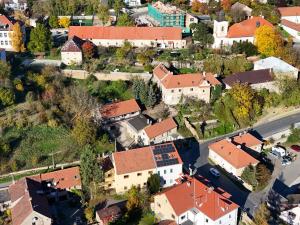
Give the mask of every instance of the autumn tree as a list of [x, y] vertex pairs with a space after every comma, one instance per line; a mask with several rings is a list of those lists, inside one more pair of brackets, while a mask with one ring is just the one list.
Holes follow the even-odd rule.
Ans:
[[70, 24], [70, 18], [68, 17], [61, 17], [59, 20], [59, 26], [60, 26], [64, 28], [68, 28]]
[[264, 55], [267, 56], [274, 56], [277, 54], [278, 50], [282, 48], [283, 44], [283, 42], [282, 38], [278, 32], [278, 31], [273, 28], [269, 26], [264, 25], [260, 27], [255, 31], [255, 44], [257, 47], [259, 52]]
[[268, 222], [269, 216], [270, 218], [270, 213], [268, 209], [267, 208], [266, 204], [262, 203], [256, 211], [254, 217], [253, 222], [252, 222], [248, 225], [266, 225], [270, 224]]
[[221, 3], [221, 5], [224, 11], [227, 12], [231, 9], [231, 1], [229, 0], [222, 0]]
[[23, 33], [19, 22], [17, 22], [13, 25], [12, 30], [11, 38], [12, 42], [12, 46], [14, 50], [14, 51], [19, 52], [24, 52], [26, 50], [24, 44], [23, 37]]
[[94, 57], [96, 53], [96, 49], [95, 45], [91, 42], [90, 41], [86, 41], [82, 46], [82, 49], [84, 58], [89, 59], [93, 58]]
[[92, 144], [95, 142], [96, 138], [96, 134], [97, 130], [95, 125], [91, 120], [83, 118], [78, 118], [75, 122], [75, 123], [74, 127], [72, 131], [72, 135], [79, 145], [83, 146], [87, 144]]
[[140, 196], [139, 190], [136, 186], [132, 186], [127, 193], [127, 198], [126, 207], [129, 212], [133, 212], [140, 207], [140, 200], [139, 196]]
[[110, 17], [109, 13], [109, 9], [108, 6], [104, 5], [105, 4], [100, 4], [98, 8], [98, 12], [97, 14], [98, 18], [102, 23], [104, 25], [108, 23]]

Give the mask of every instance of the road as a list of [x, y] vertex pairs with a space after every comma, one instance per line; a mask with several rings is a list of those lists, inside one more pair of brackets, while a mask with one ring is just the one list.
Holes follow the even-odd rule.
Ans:
[[[295, 167], [291, 165], [283, 171], [282, 170], [281, 165], [276, 165], [274, 170], [270, 184], [261, 192], [251, 192], [238, 186], [228, 177], [223, 175], [218, 179], [213, 178], [208, 171], [213, 166], [208, 163], [208, 145], [218, 140], [235, 135], [243, 130], [239, 131], [209, 140], [202, 143], [193, 142], [190, 147], [190, 150], [186, 151], [181, 154], [186, 168], [190, 165], [197, 170], [197, 175], [201, 175], [208, 178], [215, 187], [219, 187], [223, 189], [232, 195], [232, 200], [248, 211], [252, 215], [255, 210], [261, 202], [265, 201], [265, 199], [276, 178], [280, 178], [291, 183], [293, 179], [294, 181], [299, 174], [292, 172]], [[255, 131], [260, 135], [262, 139], [290, 128], [292, 124], [300, 122], [300, 112], [295, 114], [291, 115], [253, 127], [253, 131]], [[299, 161], [295, 162], [296, 167], [300, 164], [300, 158]], [[244, 129], [244, 130], [248, 130], [250, 128]], [[300, 170], [299, 173], [300, 176]]]

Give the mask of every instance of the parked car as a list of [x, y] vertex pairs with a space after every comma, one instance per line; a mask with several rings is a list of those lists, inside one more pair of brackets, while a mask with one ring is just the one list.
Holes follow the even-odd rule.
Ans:
[[284, 159], [283, 159], [281, 163], [283, 166], [290, 165], [291, 163], [291, 161], [286, 158]]
[[274, 157], [279, 158], [281, 157], [280, 153], [276, 151], [272, 151], [270, 152]]
[[295, 151], [300, 152], [300, 146], [298, 145], [292, 145], [290, 148]]
[[217, 169], [213, 168], [210, 168], [209, 172], [214, 176], [216, 177], [220, 177], [220, 173]]
[[272, 149], [272, 153], [276, 152], [279, 153], [280, 157], [282, 157], [286, 155], [286, 149], [285, 149], [281, 146], [275, 145], [277, 146], [273, 146]]

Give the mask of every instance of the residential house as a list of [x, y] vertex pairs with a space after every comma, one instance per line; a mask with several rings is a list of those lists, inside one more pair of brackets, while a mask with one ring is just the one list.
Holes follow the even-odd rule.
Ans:
[[199, 15], [195, 15], [190, 13], [186, 13], [185, 20], [185, 25], [186, 29], [191, 27], [189, 26], [194, 23], [199, 23], [200, 19], [199, 18], [200, 16]]
[[0, 15], [0, 48], [2, 48], [6, 50], [13, 51], [11, 36], [13, 32], [12, 29], [14, 24], [16, 23], [20, 23], [23, 34], [23, 39], [25, 43], [25, 27], [22, 22], [10, 19], [4, 15]]
[[232, 142], [236, 145], [241, 145], [242, 149], [248, 148], [246, 150], [248, 149], [252, 151], [254, 151], [258, 153], [261, 153], [263, 145], [263, 142], [251, 134], [246, 132], [242, 132], [244, 133], [239, 133], [239, 134], [233, 137], [232, 138]]
[[251, 43], [254, 43], [256, 29], [261, 26], [266, 26], [273, 27], [273, 25], [262, 17], [251, 17], [251, 18], [238, 23], [233, 24], [233, 25], [228, 28], [229, 22], [227, 21], [222, 20], [220, 21], [214, 20], [213, 37], [214, 35], [214, 43], [212, 47], [215, 48], [230, 47], [234, 42], [238, 42], [247, 41]]
[[175, 75], [170, 71], [162, 64], [160, 64], [154, 68], [153, 73], [153, 81], [156, 82], [162, 93], [162, 101], [166, 104], [171, 105], [175, 105], [179, 103], [181, 99], [188, 98], [194, 98], [208, 102], [210, 101], [211, 91], [214, 87], [222, 84], [217, 79], [215, 74], [207, 73], [183, 74]]
[[101, 160], [101, 170], [103, 171], [104, 175], [104, 182], [101, 182], [101, 184], [105, 191], [106, 190], [113, 190], [114, 188], [114, 178], [115, 176], [114, 171], [114, 167], [110, 157], [106, 157]]
[[83, 41], [75, 36], [70, 39], [62, 46], [61, 51], [61, 58], [62, 62], [66, 65], [81, 65], [83, 61], [83, 55], [81, 47], [83, 43]]
[[141, 0], [124, 0], [125, 4], [129, 6], [130, 7], [136, 7], [141, 6]]
[[69, 38], [76, 36], [84, 40], [89, 40], [97, 46], [101, 46], [110, 47], [112, 46], [119, 47], [123, 46], [124, 41], [128, 41], [135, 47], [146, 47], [169, 48], [171, 49], [176, 48], [186, 48], [186, 40], [183, 39], [181, 29], [176, 27], [123, 27], [109, 26], [105, 27], [101, 26], [69, 26]]
[[230, 200], [230, 195], [221, 189], [214, 189], [213, 187], [209, 187], [195, 178], [190, 178], [188, 181], [181, 183], [154, 196], [154, 204], [152, 205], [152, 209], [161, 220], [168, 221], [174, 221], [174, 224], [182, 225], [189, 224], [201, 225], [205, 224], [210, 225], [218, 225], [222, 224], [231, 225], [238, 225], [238, 208], [240, 207]]
[[262, 59], [255, 62], [254, 63], [254, 70], [271, 69], [272, 69], [273, 73], [274, 73], [275, 77], [287, 76], [296, 79], [298, 79], [298, 74], [299, 70], [295, 67], [278, 58], [274, 57], [267, 57], [269, 58]]
[[300, 39], [300, 24], [298, 23], [293, 22], [285, 19], [281, 20], [280, 26], [295, 39], [297, 39], [294, 41], [299, 41]]
[[[228, 138], [216, 142], [209, 145], [209, 158], [215, 163], [221, 167], [229, 173], [230, 173], [236, 177], [240, 177], [243, 173], [244, 169], [250, 165], [256, 166], [257, 165], [259, 161], [257, 160], [241, 148], [243, 147], [243, 146], [234, 142], [229, 138]], [[246, 145], [245, 142], [244, 145]]]
[[127, 121], [127, 130], [130, 136], [134, 139], [136, 143], [138, 143], [142, 141], [141, 138], [144, 128], [152, 124], [152, 122], [150, 118], [146, 118], [143, 114], [140, 114]]
[[121, 217], [122, 213], [121, 209], [117, 205], [113, 205], [113, 206], [99, 210], [96, 211], [96, 220], [99, 224], [100, 225], [106, 225], [110, 224], [110, 223], [115, 221]]
[[119, 120], [131, 118], [140, 114], [141, 110], [141, 109], [135, 99], [132, 99], [124, 101], [107, 104], [101, 107], [98, 111], [99, 114], [95, 116], [97, 116], [104, 122], [108, 122], [119, 121]]
[[290, 7], [279, 7], [278, 9], [280, 13], [281, 17], [281, 20], [286, 20], [297, 24], [300, 23], [300, 6], [294, 6]]
[[148, 178], [153, 174], [158, 174], [161, 179], [161, 187], [167, 187], [171, 186], [175, 184], [175, 180], [179, 178], [182, 172], [182, 161], [173, 142], [169, 143], [159, 144], [135, 149], [112, 153], [112, 161], [114, 166], [115, 174], [114, 181], [115, 179], [114, 187], [117, 193], [123, 193], [129, 190], [132, 186], [136, 186], [142, 188], [146, 187]]
[[251, 18], [252, 10], [251, 8], [246, 5], [239, 2], [234, 3], [231, 7], [231, 12], [233, 13], [233, 17], [236, 18], [242, 19], [242, 20], [246, 19], [250, 19]]
[[149, 126], [145, 127], [141, 133], [140, 140], [146, 145], [154, 144], [163, 142], [176, 140], [178, 136], [177, 133], [177, 125], [173, 118], [168, 118], [166, 119]]
[[0, 2], [5, 5], [4, 6], [5, 10], [18, 10], [23, 11], [27, 9], [27, 0], [3, 0], [1, 1]]
[[255, 70], [237, 73], [227, 76], [222, 80], [225, 85], [226, 89], [231, 89], [234, 85], [238, 83], [243, 84], [249, 84], [253, 89], [260, 90], [264, 88], [265, 88], [273, 92], [277, 92], [278, 88], [275, 81], [274, 76], [272, 72], [272, 69], [261, 69], [259, 70]]

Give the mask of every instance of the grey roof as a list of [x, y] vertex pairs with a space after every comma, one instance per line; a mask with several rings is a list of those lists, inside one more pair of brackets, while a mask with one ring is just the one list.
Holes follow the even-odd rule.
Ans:
[[288, 72], [297, 70], [299, 70], [286, 62], [278, 58], [274, 57], [267, 57], [269, 58], [262, 59], [255, 62], [254, 63], [255, 67], [259, 66], [259, 68], [263, 68], [267, 69], [268, 68], [272, 68], [274, 71], [279, 72]]
[[149, 119], [148, 119], [143, 115], [141, 114], [133, 118], [128, 121], [129, 125], [130, 125], [137, 131], [139, 131], [145, 128], [148, 124]]
[[9, 193], [8, 188], [4, 188], [6, 189], [1, 189], [0, 192], [0, 203], [4, 203], [5, 202], [10, 201], [10, 197]]

